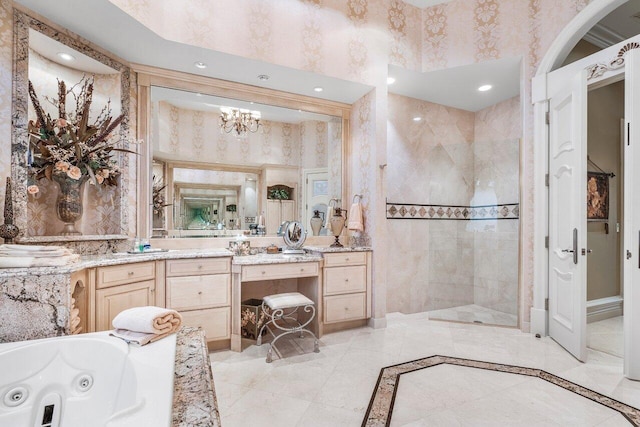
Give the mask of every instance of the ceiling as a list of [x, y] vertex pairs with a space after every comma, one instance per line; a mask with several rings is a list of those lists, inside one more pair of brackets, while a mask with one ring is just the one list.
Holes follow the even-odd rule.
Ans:
[[[129, 62], [143, 64], [283, 91], [352, 104], [370, 91], [372, 87], [364, 84], [330, 77], [170, 41], [162, 38], [127, 14], [107, 0], [59, 0], [53, 1], [31, 0], [15, 0], [20, 4], [74, 32]], [[519, 59], [507, 59], [422, 74], [390, 65], [389, 71], [396, 79], [396, 83], [388, 88], [392, 92], [415, 98], [473, 111], [519, 94]], [[480, 82], [494, 81], [495, 90], [479, 94], [476, 89]], [[427, 7], [443, 2], [443, 0], [411, 0], [407, 2], [420, 7]], [[197, 69], [194, 65], [198, 60], [210, 65], [204, 70]], [[261, 74], [270, 75], [269, 81], [262, 81], [256, 77]], [[56, 47], [44, 46], [38, 49], [58, 52]], [[312, 90], [317, 86], [324, 87], [324, 92], [317, 93]], [[287, 120], [294, 123], [300, 120], [291, 115]], [[219, 101], [209, 100], [208, 104], [219, 105]], [[201, 109], [212, 108], [200, 104]], [[195, 102], [189, 101], [192, 109]]]
[[209, 112], [220, 113], [220, 106], [232, 107], [254, 111], [259, 111], [262, 120], [297, 124], [301, 122], [313, 120], [318, 121], [328, 121], [335, 120], [335, 117], [303, 111], [231, 99], [160, 87], [153, 87], [151, 93], [151, 101], [165, 101], [179, 108]]
[[404, 2], [420, 8], [422, 9], [451, 1], [452, 0], [404, 0]]
[[630, 0], [617, 8], [605, 17], [591, 29], [584, 39], [589, 42], [601, 48], [605, 48], [625, 40], [640, 33], [640, 0]]

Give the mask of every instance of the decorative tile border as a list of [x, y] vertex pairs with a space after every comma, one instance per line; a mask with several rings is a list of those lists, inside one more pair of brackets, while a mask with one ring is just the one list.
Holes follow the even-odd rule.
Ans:
[[400, 364], [382, 368], [362, 424], [363, 427], [384, 426], [389, 426], [400, 377], [403, 374], [443, 364], [454, 365], [529, 376], [541, 379], [617, 411], [622, 415], [634, 426], [640, 426], [640, 410], [599, 393], [539, 369], [502, 364], [452, 357], [437, 355]]
[[434, 205], [420, 204], [396, 203], [386, 202], [386, 219], [393, 219], [441, 220], [488, 220], [519, 219], [519, 203], [475, 206]]

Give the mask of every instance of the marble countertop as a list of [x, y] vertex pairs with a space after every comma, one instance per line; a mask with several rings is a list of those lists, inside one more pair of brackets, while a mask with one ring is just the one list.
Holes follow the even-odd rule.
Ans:
[[234, 256], [232, 262], [235, 265], [258, 265], [271, 264], [290, 263], [313, 262], [321, 261], [323, 257], [319, 254], [308, 253], [302, 254], [261, 254], [242, 256]]
[[177, 333], [176, 344], [173, 402], [172, 417], [172, 427], [203, 426], [210, 426], [215, 427], [220, 426], [220, 421], [211, 366], [204, 333], [200, 328], [184, 327]]
[[372, 251], [372, 247], [331, 247], [309, 246], [305, 246], [304, 248], [306, 251], [322, 253], [332, 253], [353, 252], [361, 252]]
[[0, 269], [0, 277], [32, 275], [67, 274], [84, 269], [116, 265], [139, 262], [172, 259], [190, 259], [197, 258], [230, 257], [234, 254], [226, 249], [196, 249], [194, 250], [175, 250], [141, 253], [132, 254], [126, 253], [115, 253], [107, 254], [82, 256], [79, 261], [63, 266], [39, 267], [17, 268], [6, 268]]

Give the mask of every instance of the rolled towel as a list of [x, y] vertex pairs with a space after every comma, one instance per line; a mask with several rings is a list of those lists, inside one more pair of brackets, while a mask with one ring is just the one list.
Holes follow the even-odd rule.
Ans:
[[181, 327], [182, 318], [180, 314], [174, 310], [151, 306], [137, 307], [125, 310], [120, 313], [113, 319], [112, 324], [115, 329], [111, 334], [128, 342], [132, 342], [142, 345], [159, 340], [177, 331]]
[[362, 207], [360, 203], [356, 202], [351, 206], [348, 224], [348, 229], [354, 231], [360, 231], [360, 232], [364, 230], [364, 225]]

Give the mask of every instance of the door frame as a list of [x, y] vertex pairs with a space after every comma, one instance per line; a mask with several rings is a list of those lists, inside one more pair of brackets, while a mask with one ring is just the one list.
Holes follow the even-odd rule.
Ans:
[[[533, 151], [533, 199], [529, 208], [533, 217], [532, 224], [531, 243], [533, 247], [532, 271], [533, 277], [533, 298], [530, 316], [530, 333], [548, 336], [548, 311], [545, 306], [548, 295], [548, 251], [545, 243], [548, 232], [549, 211], [548, 206], [548, 188], [545, 184], [545, 177], [548, 172], [549, 158], [548, 148], [549, 140], [546, 123], [546, 116], [550, 91], [547, 85], [547, 75], [560, 65], [580, 39], [600, 20], [628, 0], [594, 0], [569, 22], [553, 42], [538, 66], [536, 74], [532, 80], [531, 100], [534, 114], [533, 127], [534, 138]], [[575, 74], [580, 67], [589, 66], [580, 60], [568, 65]]]

